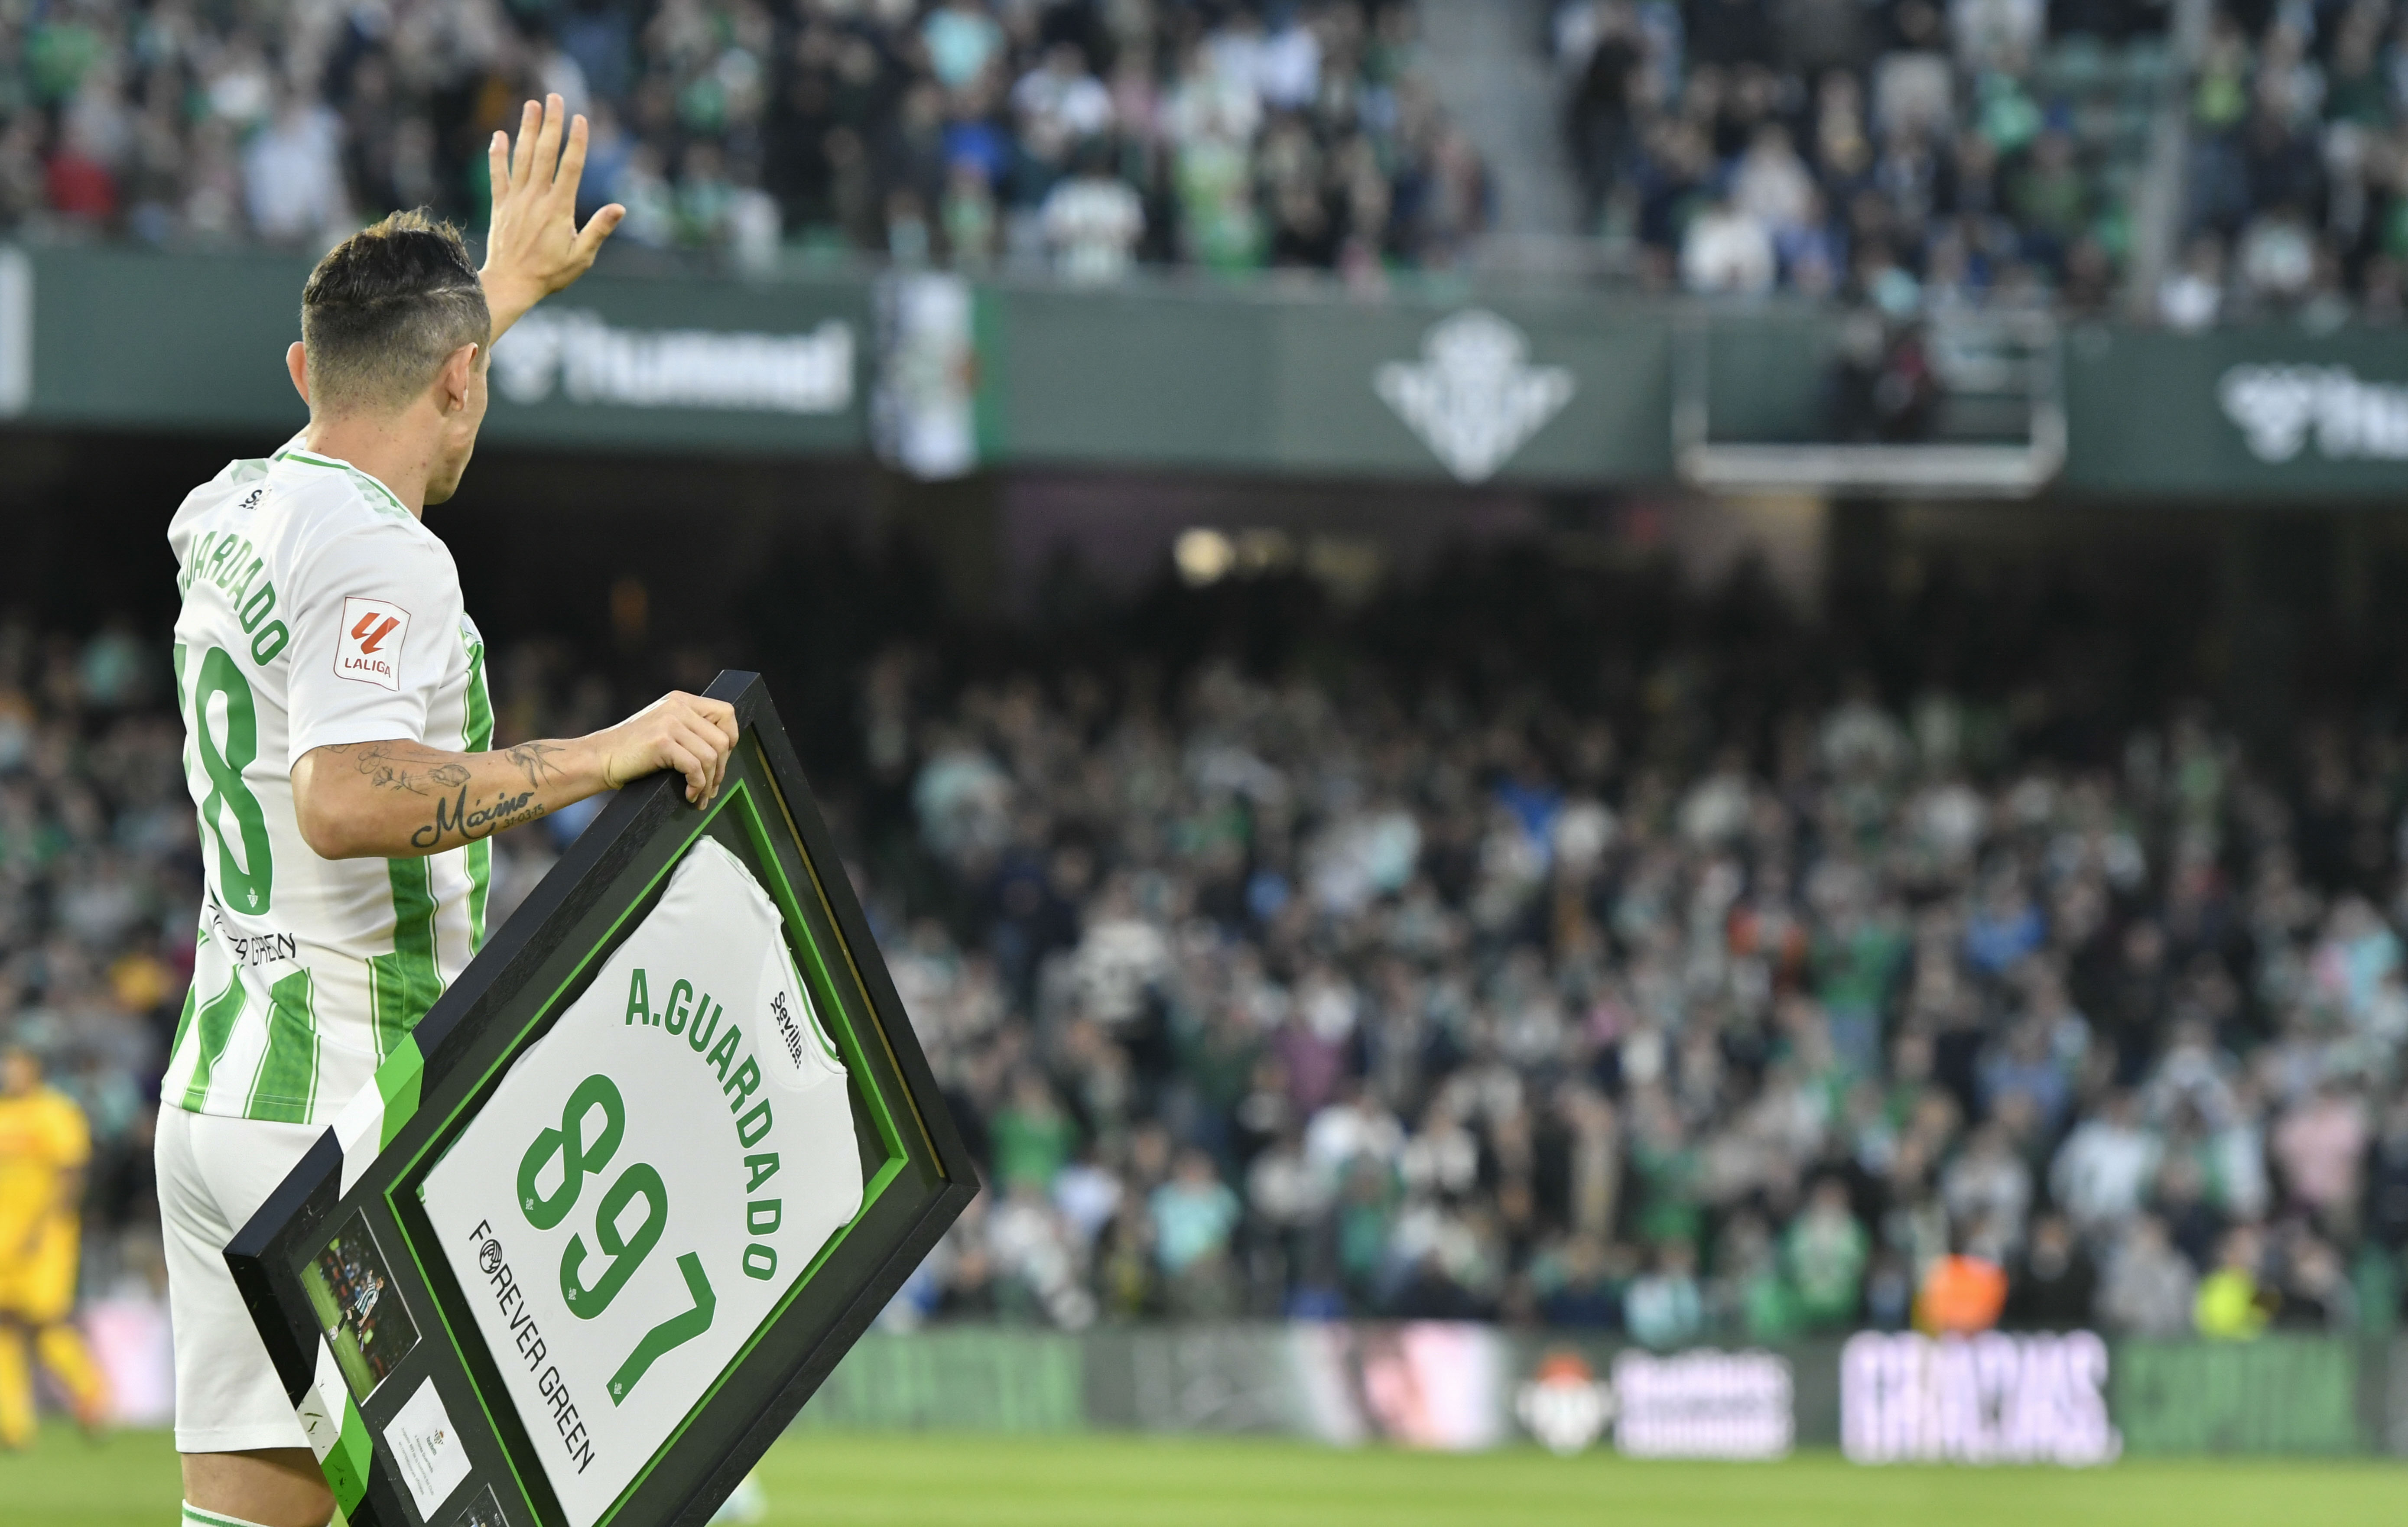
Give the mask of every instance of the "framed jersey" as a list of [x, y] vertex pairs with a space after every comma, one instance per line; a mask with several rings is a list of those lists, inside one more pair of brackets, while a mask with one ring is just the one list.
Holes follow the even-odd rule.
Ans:
[[727, 672], [707, 692], [735, 705], [742, 731], [719, 795], [705, 808], [687, 804], [680, 776], [663, 773], [622, 790], [226, 1249], [226, 1259], [337, 1497], [353, 1527], [669, 1527], [709, 1518], [976, 1192], [977, 1181], [759, 677]]

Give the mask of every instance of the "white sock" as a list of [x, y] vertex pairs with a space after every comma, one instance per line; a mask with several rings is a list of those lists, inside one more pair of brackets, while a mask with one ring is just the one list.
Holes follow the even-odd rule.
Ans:
[[207, 1510], [186, 1502], [181, 1506], [180, 1527], [262, 1527], [262, 1525], [224, 1514]]

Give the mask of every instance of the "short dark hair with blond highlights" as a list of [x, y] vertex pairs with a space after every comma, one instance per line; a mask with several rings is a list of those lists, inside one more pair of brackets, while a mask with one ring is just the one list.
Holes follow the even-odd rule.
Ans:
[[458, 229], [418, 211], [396, 212], [347, 238], [321, 260], [305, 287], [301, 314], [308, 382], [313, 412], [398, 409], [430, 387], [445, 358], [464, 345], [488, 343], [492, 322], [484, 295]]

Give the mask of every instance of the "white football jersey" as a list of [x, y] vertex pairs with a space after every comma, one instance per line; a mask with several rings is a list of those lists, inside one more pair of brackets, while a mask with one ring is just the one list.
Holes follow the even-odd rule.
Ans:
[[[424, 1180], [423, 1206], [490, 1352], [570, 1527], [600, 1521], [773, 1316], [830, 1239], [858, 1216], [867, 1190], [845, 1062], [791, 955], [777, 905], [744, 863], [707, 835], [684, 853], [661, 896], [542, 1038], [525, 1048]], [[343, 1414], [339, 1389], [324, 1397], [330, 1414]]]
[[[322, 745], [407, 739], [455, 752], [488, 749], [493, 728], [480, 637], [466, 617], [449, 549], [372, 477], [294, 443], [270, 459], [236, 461], [185, 499], [168, 531], [183, 600], [173, 648], [188, 786], [197, 808], [206, 881], [194, 973], [163, 1086], [163, 1102], [205, 1114], [315, 1124], [330, 1119], [417, 1022], [481, 942], [492, 849], [483, 840], [426, 858], [328, 861], [313, 853], [298, 831], [290, 771], [301, 757]], [[430, 823], [442, 787], [422, 781]]]

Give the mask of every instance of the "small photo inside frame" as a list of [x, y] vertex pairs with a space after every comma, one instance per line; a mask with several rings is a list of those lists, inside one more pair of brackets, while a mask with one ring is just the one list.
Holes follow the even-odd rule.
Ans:
[[354, 1398], [365, 1403], [417, 1346], [418, 1328], [397, 1290], [389, 1265], [364, 1215], [354, 1212], [305, 1269], [301, 1277], [314, 1314]]
[[509, 1527], [509, 1523], [496, 1499], [493, 1489], [489, 1486], [475, 1496], [467, 1506], [447, 1527]]

